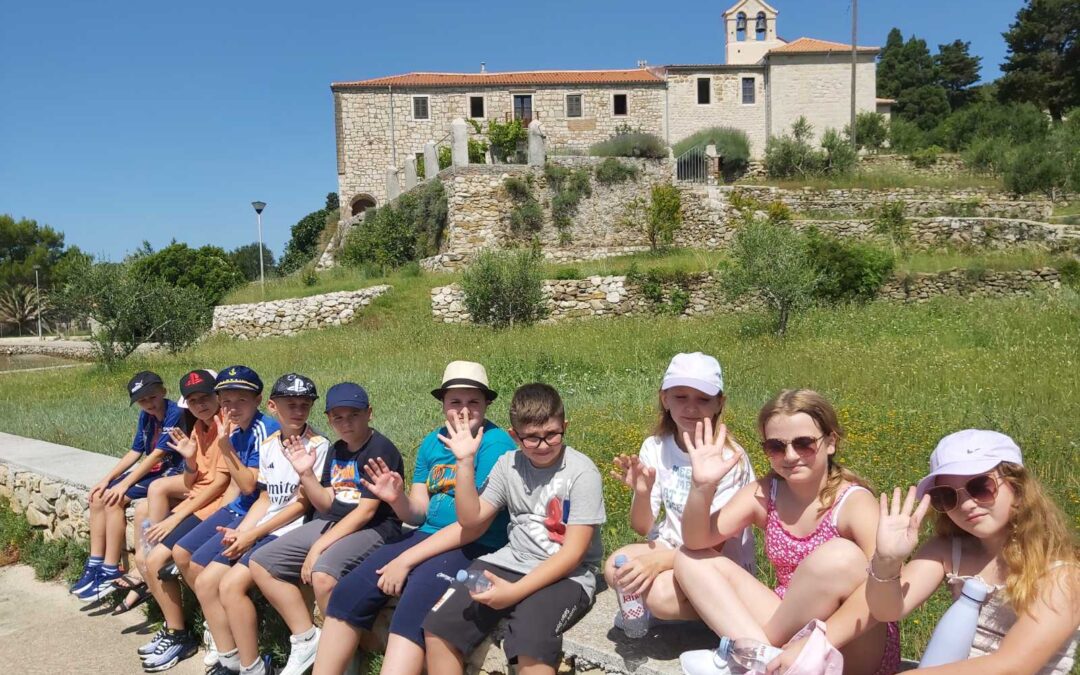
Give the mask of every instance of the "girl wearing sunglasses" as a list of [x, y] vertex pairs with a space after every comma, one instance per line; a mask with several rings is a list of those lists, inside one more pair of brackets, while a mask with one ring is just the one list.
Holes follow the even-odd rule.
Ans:
[[[690, 458], [683, 437], [706, 419], [717, 426], [726, 401], [721, 366], [714, 357], [697, 352], [677, 354], [671, 361], [664, 375], [658, 395], [658, 419], [652, 434], [645, 439], [637, 456], [621, 455], [615, 458], [613, 476], [633, 491], [630, 516], [631, 526], [648, 541], [623, 546], [609, 556], [605, 566], [605, 576], [610, 587], [618, 586], [631, 593], [639, 593], [652, 616], [662, 620], [696, 620], [698, 616], [682, 588], [675, 582], [673, 570], [675, 552], [682, 544], [681, 519], [691, 482]], [[745, 451], [729, 436], [728, 451], [744, 459], [739, 466], [726, 475], [714, 492], [711, 510], [717, 512], [744, 486], [754, 482], [754, 475]], [[756, 564], [752, 529], [748, 527], [725, 543], [722, 550], [732, 560], [752, 573]], [[630, 561], [616, 571], [613, 560], [623, 554]], [[622, 611], [615, 616], [616, 627], [622, 628]], [[662, 505], [665, 517], [659, 518]]]
[[[733, 638], [750, 638], [779, 647], [813, 619], [828, 619], [865, 583], [867, 562], [874, 550], [878, 513], [864, 479], [837, 463], [838, 446], [844, 435], [832, 405], [818, 393], [809, 390], [785, 390], [760, 410], [757, 427], [772, 471], [766, 476], [743, 488], [718, 512], [709, 507], [716, 488], [738, 460], [723, 454], [726, 429], [721, 424], [715, 435], [708, 420], [698, 425], [693, 439], [684, 436], [692, 466], [691, 488], [683, 514], [682, 532], [685, 544], [675, 557], [675, 578], [683, 588], [695, 589], [688, 599], [713, 632]], [[842, 650], [845, 674], [894, 673], [899, 665], [899, 632], [896, 624], [882, 625], [871, 621], [864, 602], [862, 622]], [[776, 571], [777, 586], [772, 590], [750, 573], [719, 554], [716, 547], [751, 524], [765, 532], [765, 552]], [[719, 675], [734, 671], [719, 654], [707, 649], [684, 653], [679, 660], [688, 675]], [[774, 671], [798, 657], [802, 640], [769, 665]]]
[[[965, 580], [976, 576], [991, 588], [991, 595], [980, 611], [977, 630], [968, 660], [933, 668], [925, 672], [960, 675], [965, 673], [1068, 674], [1073, 667], [1080, 626], [1080, 557], [1076, 540], [1061, 511], [1044, 493], [1038, 481], [1024, 468], [1021, 451], [1010, 437], [993, 431], [965, 430], [944, 437], [930, 457], [931, 472], [911, 489], [901, 505], [901, 488], [895, 488], [891, 502], [882, 494], [875, 556], [871, 562], [865, 598], [875, 619], [897, 621], [924, 603], [943, 581], [957, 598]], [[930, 508], [936, 512], [934, 537], [921, 546], [909, 562], [903, 563], [918, 544], [919, 525]]]

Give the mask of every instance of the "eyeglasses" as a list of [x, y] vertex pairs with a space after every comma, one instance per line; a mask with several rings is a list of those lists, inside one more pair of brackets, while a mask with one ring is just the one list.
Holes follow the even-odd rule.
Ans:
[[796, 437], [790, 441], [772, 438], [761, 441], [761, 447], [768, 456], [784, 455], [789, 445], [801, 456], [807, 456], [815, 454], [818, 449], [817, 444], [825, 435], [816, 438], [807, 436]]
[[554, 432], [543, 436], [518, 436], [520, 443], [525, 447], [529, 449], [535, 449], [539, 447], [542, 442], [548, 446], [553, 446], [561, 442], [563, 436], [563, 432]]
[[995, 501], [998, 490], [999, 481], [993, 475], [983, 474], [970, 479], [959, 489], [949, 486], [936, 486], [927, 490], [932, 508], [941, 513], [946, 513], [957, 508], [962, 501], [959, 494], [963, 492], [981, 506], [986, 506], [991, 504]]

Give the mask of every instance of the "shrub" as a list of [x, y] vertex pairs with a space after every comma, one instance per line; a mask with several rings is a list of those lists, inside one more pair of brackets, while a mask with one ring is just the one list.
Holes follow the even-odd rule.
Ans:
[[1045, 193], [1051, 200], [1056, 200], [1069, 181], [1069, 162], [1061, 155], [1060, 148], [1044, 142], [1032, 142], [1017, 149], [1016, 153], [1005, 169], [1003, 178], [1006, 189], [1015, 194], [1021, 195], [1037, 192]]
[[554, 279], [561, 280], [574, 280], [582, 278], [580, 270], [575, 267], [566, 267], [555, 270]]
[[510, 223], [511, 231], [516, 235], [523, 235], [537, 232], [543, 227], [543, 211], [539, 203], [534, 198], [513, 206], [510, 216]]
[[1048, 131], [1049, 120], [1047, 115], [1035, 105], [1031, 103], [1018, 103], [1002, 104], [995, 101], [972, 104], [957, 110], [944, 121], [940, 128], [939, 141], [954, 152], [970, 147], [978, 138], [995, 138], [1007, 142], [1018, 144], [1044, 138]]
[[299, 269], [318, 253], [318, 242], [323, 231], [329, 222], [338, 220], [339, 198], [337, 193], [327, 193], [324, 208], [306, 215], [291, 228], [291, 237], [279, 262], [279, 269], [282, 274], [289, 274]]
[[[876, 152], [882, 148], [888, 136], [888, 122], [884, 115], [875, 112], [865, 111], [857, 114], [855, 122], [855, 139], [858, 148]], [[844, 127], [844, 135], [850, 139], [850, 124]]]
[[532, 176], [521, 177], [513, 176], [509, 176], [503, 181], [503, 185], [512, 200], [519, 201], [523, 201], [532, 197]]
[[607, 140], [592, 145], [589, 149], [589, 154], [594, 156], [611, 157], [628, 157], [662, 159], [668, 156], [667, 146], [661, 138], [653, 134], [639, 131], [619, 130]]
[[897, 245], [905, 244], [908, 240], [910, 235], [908, 223], [905, 214], [905, 203], [901, 201], [886, 201], [879, 208], [875, 217], [874, 228], [878, 232], [886, 235]]
[[549, 163], [545, 165], [545, 175], [549, 188], [554, 194], [551, 203], [552, 221], [562, 236], [567, 236], [567, 230], [572, 226], [572, 218], [576, 212], [581, 199], [592, 194], [590, 174], [587, 169], [572, 169]]
[[437, 148], [437, 159], [440, 172], [441, 171], [451, 166], [453, 162], [452, 155], [452, 147], [445, 145]]
[[517, 161], [519, 152], [519, 144], [527, 140], [527, 130], [519, 119], [513, 119], [503, 124], [494, 119], [488, 121], [487, 137], [489, 142], [492, 155], [496, 162], [506, 163], [513, 159]]
[[716, 151], [722, 162], [722, 169], [725, 180], [733, 180], [744, 172], [749, 165], [750, 155], [750, 147], [748, 137], [744, 131], [728, 127], [718, 126], [701, 130], [675, 144], [674, 151], [675, 156], [682, 156], [692, 148], [712, 144], [716, 146]]
[[827, 175], [844, 175], [850, 173], [854, 168], [857, 161], [857, 154], [850, 142], [834, 129], [827, 129], [823, 134], [821, 145], [824, 152], [823, 173]]
[[943, 149], [936, 145], [931, 145], [924, 148], [918, 149], [909, 154], [908, 159], [918, 168], [927, 168], [936, 164]]
[[793, 313], [810, 304], [819, 281], [819, 273], [812, 263], [805, 237], [786, 225], [770, 223], [765, 219], [746, 217], [737, 230], [731, 250], [731, 263], [720, 274], [722, 290], [731, 301], [751, 294], [759, 297], [774, 314], [774, 324], [777, 335], [783, 336]]
[[1057, 269], [1060, 275], [1061, 281], [1068, 286], [1073, 288], [1080, 289], [1080, 261], [1074, 258], [1068, 258], [1057, 265]]
[[871, 300], [893, 271], [895, 261], [890, 253], [865, 243], [844, 241], [821, 233], [812, 227], [806, 234], [808, 250], [820, 279], [814, 290], [815, 297], [830, 303]]
[[534, 323], [546, 315], [546, 309], [542, 286], [541, 258], [536, 252], [528, 250], [503, 252], [483, 251], [463, 273], [461, 285], [465, 293], [465, 304], [475, 323], [486, 324], [496, 328], [511, 327], [515, 325]]
[[897, 117], [893, 117], [889, 124], [888, 140], [890, 149], [896, 152], [911, 152], [928, 144], [926, 133], [911, 121]]
[[300, 271], [300, 279], [304, 286], [309, 287], [315, 286], [318, 282], [318, 275], [313, 265], [307, 265]]
[[963, 154], [964, 161], [968, 168], [974, 171], [998, 174], [1003, 172], [1008, 163], [1011, 145], [1008, 140], [998, 137], [984, 137], [975, 139]]
[[681, 200], [679, 190], [670, 184], [661, 184], [653, 187], [651, 194], [651, 200], [648, 210], [646, 225], [646, 233], [652, 250], [656, 250], [661, 247], [670, 245], [673, 241], [675, 232], [682, 225]]
[[827, 129], [823, 135], [820, 150], [813, 148], [811, 142], [813, 128], [805, 117], [800, 117], [793, 123], [790, 135], [775, 136], [769, 139], [766, 145], [765, 168], [771, 178], [804, 178], [822, 175], [840, 175], [848, 173], [853, 169], [857, 160], [857, 155], [848, 141], [834, 129]]
[[639, 174], [637, 167], [633, 165], [624, 163], [613, 157], [608, 157], [595, 167], [595, 176], [597, 181], [603, 184], [612, 184], [624, 182], [628, 180], [636, 180]]
[[381, 269], [394, 269], [410, 261], [436, 254], [439, 250], [446, 225], [448, 212], [446, 193], [441, 181], [435, 179], [399, 197], [395, 202], [376, 209], [368, 209], [363, 226], [351, 229], [340, 256], [343, 263], [358, 267], [371, 263]]
[[228, 291], [246, 282], [244, 274], [229, 255], [221, 247], [205, 246], [196, 249], [175, 241], [163, 249], [140, 257], [131, 263], [130, 272], [136, 277], [145, 281], [159, 280], [171, 286], [193, 288], [201, 294], [209, 305], [217, 304]]

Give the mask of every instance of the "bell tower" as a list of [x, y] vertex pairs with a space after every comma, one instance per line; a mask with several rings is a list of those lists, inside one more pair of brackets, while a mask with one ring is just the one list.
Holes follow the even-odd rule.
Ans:
[[746, 65], [759, 63], [770, 49], [782, 46], [785, 42], [777, 37], [776, 24], [778, 11], [762, 0], [741, 0], [723, 13], [726, 44], [726, 63], [730, 65]]

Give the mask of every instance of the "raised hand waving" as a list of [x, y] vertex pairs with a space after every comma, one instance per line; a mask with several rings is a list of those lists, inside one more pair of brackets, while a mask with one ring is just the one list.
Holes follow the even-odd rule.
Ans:
[[696, 424], [693, 439], [688, 432], [683, 432], [684, 446], [690, 456], [693, 484], [700, 486], [715, 486], [741, 461], [741, 454], [726, 448], [727, 427], [722, 422], [714, 432], [711, 418], [706, 418]]
[[930, 504], [929, 495], [924, 495], [916, 506], [916, 488], [911, 485], [901, 505], [901, 487], [894, 487], [891, 503], [885, 491], [880, 496], [880, 515], [877, 528], [875, 557], [884, 561], [902, 562], [912, 553], [918, 544], [920, 526]]
[[456, 418], [449, 418], [446, 425], [448, 436], [440, 434], [438, 438], [454, 455], [459, 462], [468, 460], [475, 456], [481, 444], [483, 433], [482, 427], [473, 435], [470, 426], [470, 413], [466, 407]]

